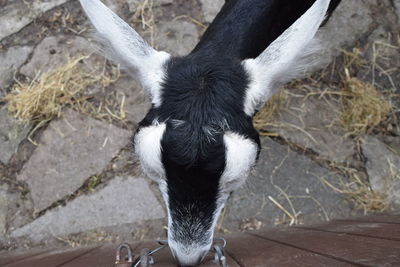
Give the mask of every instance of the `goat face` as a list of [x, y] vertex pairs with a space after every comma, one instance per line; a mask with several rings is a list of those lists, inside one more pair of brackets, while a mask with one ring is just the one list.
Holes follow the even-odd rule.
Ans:
[[[310, 43], [331, 7], [335, 7], [340, 0], [325, 0], [303, 1], [281, 0], [240, 0], [228, 1], [199, 44], [191, 54], [182, 58], [173, 58], [167, 53], [154, 50], [133, 29], [98, 0], [79, 0], [98, 33], [104, 49], [111, 58], [140, 80], [152, 100], [152, 108], [141, 123], [134, 139], [135, 147], [143, 168], [149, 177], [158, 182], [168, 209], [169, 232], [168, 237], [170, 247], [180, 264], [187, 266], [197, 264], [211, 247], [214, 225], [229, 195], [244, 182], [251, 167], [255, 162], [259, 148], [259, 139], [251, 121], [254, 114], [276, 91], [281, 85], [303, 70], [305, 65], [301, 60], [309, 48]], [[262, 38], [257, 27], [267, 25], [272, 34], [266, 38]], [[266, 47], [264, 51], [254, 52], [261, 47]]]
[[247, 74], [240, 63], [221, 59], [217, 62], [206, 57], [186, 56], [188, 57], [171, 59], [165, 66], [166, 74], [161, 87], [160, 105], [152, 108], [141, 123], [135, 138], [136, 151], [148, 176], [157, 181], [168, 209], [169, 219], [168, 242], [175, 256], [183, 266], [192, 265], [200, 261], [209, 250], [212, 242], [213, 230], [219, 214], [231, 192], [244, 182], [251, 167], [255, 162], [259, 146], [258, 134], [253, 128], [251, 118], [245, 114], [243, 105], [245, 97], [244, 92], [248, 82]]

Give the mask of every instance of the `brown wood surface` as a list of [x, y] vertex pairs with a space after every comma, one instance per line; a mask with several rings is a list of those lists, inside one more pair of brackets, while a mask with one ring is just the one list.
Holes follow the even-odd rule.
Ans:
[[372, 215], [361, 217], [356, 218], [339, 220], [334, 220], [337, 221], [345, 221], [366, 222], [386, 223], [389, 224], [400, 224], [400, 215], [381, 215], [376, 214]]
[[22, 261], [25, 259], [29, 258], [52, 251], [52, 249], [44, 250], [38, 250], [37, 249], [30, 251], [10, 252], [4, 252], [0, 253], [0, 266], [4, 266], [4, 265], [16, 262]]
[[23, 267], [21, 266], [38, 267], [52, 266], [56, 267], [63, 266], [68, 266], [68, 262], [69, 263], [91, 251], [92, 251], [98, 247], [89, 247], [85, 248], [64, 250], [56, 250], [20, 260], [9, 263], [1, 266], [14, 267]]
[[384, 263], [388, 266], [400, 266], [400, 241], [385, 240], [359, 236], [352, 236], [347, 234], [326, 232], [314, 231], [297, 228], [290, 228], [292, 229], [271, 231], [262, 233], [249, 233], [252, 235], [268, 240], [305, 250], [321, 255], [360, 266], [379, 266]]
[[65, 264], [60, 266], [71, 267], [81, 267], [85, 266], [102, 267], [110, 267], [114, 266], [115, 260], [115, 250], [116, 246], [114, 244], [112, 245], [104, 245], [93, 250], [88, 253], [84, 254]]
[[327, 257], [322, 256], [315, 253], [274, 242], [249, 235], [238, 235], [233, 238], [227, 239], [228, 245], [226, 249], [226, 253], [233, 256], [241, 266], [252, 266], [256, 267], [273, 266], [353, 266], [353, 265]]
[[[226, 238], [228, 243], [225, 251], [229, 267], [293, 266], [400, 266], [400, 215], [373, 215], [373, 216], [342, 220], [337, 220], [324, 224], [267, 230], [233, 235]], [[41, 251], [19, 252], [15, 253], [11, 252], [0, 253], [0, 267], [114, 267], [116, 244], [75, 249], [45, 250]], [[154, 256], [156, 262], [155, 266], [171, 267], [176, 265], [167, 247]], [[160, 246], [156, 241], [132, 244], [133, 253], [138, 256], [143, 248], [154, 249]], [[201, 266], [206, 267], [213, 267], [218, 266], [213, 260], [211, 252]]]
[[371, 222], [345, 221], [336, 221], [327, 225], [325, 224], [309, 226], [301, 226], [296, 228], [298, 228], [326, 232], [340, 233], [357, 236], [361, 236], [381, 239], [385, 239], [395, 241], [400, 241], [400, 225], [395, 224], [391, 224]]

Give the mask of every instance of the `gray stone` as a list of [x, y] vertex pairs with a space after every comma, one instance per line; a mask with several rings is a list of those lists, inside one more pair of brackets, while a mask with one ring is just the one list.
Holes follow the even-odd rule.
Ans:
[[[137, 7], [145, 1], [146, 0], [128, 0], [125, 2], [127, 2], [129, 7], [129, 11], [132, 13], [136, 11]], [[173, 2], [173, 0], [158, 0], [153, 2], [153, 7], [158, 7], [164, 5], [172, 4]]]
[[3, 239], [6, 232], [6, 222], [8, 211], [8, 200], [7, 196], [8, 186], [6, 185], [0, 185], [0, 240], [2, 240]]
[[91, 45], [85, 38], [74, 36], [75, 37], [69, 36], [59, 35], [61, 36], [51, 36], [44, 39], [38, 45], [35, 49], [33, 55], [31, 59], [28, 63], [21, 67], [21, 73], [32, 78], [39, 72], [42, 73], [60, 66], [68, 62], [72, 57], [82, 55], [87, 55], [93, 52], [93, 49]]
[[400, 22], [400, 1], [398, 0], [394, 0], [394, 4], [396, 9], [396, 14], [398, 18], [399, 24]]
[[206, 22], [211, 23], [220, 10], [223, 5], [224, 5], [225, 1], [226, 0], [200, 0], [202, 6], [202, 10], [204, 18]]
[[[343, 196], [337, 193], [323, 182], [325, 180], [332, 184], [337, 186], [341, 178], [335, 174], [317, 164], [305, 156], [296, 153], [292, 151], [286, 146], [281, 145], [268, 138], [262, 138], [262, 149], [258, 163], [244, 186], [234, 193], [226, 206], [227, 210], [224, 219], [224, 225], [227, 227], [237, 226], [239, 222], [249, 218], [254, 218], [262, 221], [267, 224], [276, 224], [285, 214], [268, 198], [271, 197], [279, 203], [292, 214], [299, 213], [298, 219], [298, 223], [313, 223], [333, 218], [348, 217], [351, 212], [350, 205]], [[290, 207], [289, 203], [284, 194], [290, 199], [295, 211]]]
[[151, 106], [151, 103], [141, 85], [132, 78], [126, 75], [111, 85], [112, 90], [123, 93], [126, 97], [125, 102], [125, 110], [128, 121], [134, 124], [138, 124], [144, 117], [147, 113]]
[[8, 232], [24, 225], [32, 220], [33, 212], [33, 204], [30, 199], [28, 199], [24, 196], [22, 192], [13, 192], [8, 194], [7, 199], [8, 197], [8, 202], [7, 227]]
[[18, 179], [26, 182], [29, 186], [34, 205], [35, 211], [40, 211], [49, 206], [54, 202], [74, 192], [83, 184], [86, 179], [95, 174], [99, 174], [124, 146], [128, 144], [131, 132], [79, 114], [71, 110], [67, 110], [60, 119], [51, 122], [49, 126], [41, 137], [39, 145], [18, 176]]
[[11, 188], [6, 184], [2, 184], [4, 185], [0, 185], [0, 241], [4, 239], [9, 230], [13, 230], [25, 224], [31, 220], [32, 210], [32, 203], [28, 199], [24, 198], [21, 192], [9, 189]]
[[13, 1], [8, 5], [0, 9], [0, 40], [6, 37], [19, 31], [26, 26], [43, 13], [53, 8], [65, 3], [69, 0], [35, 0], [33, 1]]
[[390, 202], [400, 208], [400, 155], [396, 154], [383, 143], [374, 137], [368, 136], [363, 140], [362, 149], [364, 155], [367, 159], [366, 167], [372, 189], [377, 192], [387, 195]]
[[[310, 149], [319, 154], [322, 158], [337, 162], [344, 162], [352, 156], [355, 152], [355, 144], [350, 138], [346, 137], [344, 131], [340, 126], [334, 123], [337, 118], [340, 111], [339, 104], [332, 100], [326, 99], [322, 101], [316, 97], [307, 97], [300, 92], [293, 96], [289, 96], [284, 107], [278, 112], [274, 123], [275, 127], [270, 127], [270, 130], [279, 133], [280, 136], [290, 142], [305, 148]], [[287, 89], [295, 94], [295, 90]]]
[[199, 34], [196, 26], [192, 23], [186, 21], [178, 20], [177, 21], [167, 22], [160, 22], [155, 35], [155, 46], [160, 50], [164, 50], [169, 52], [174, 55], [181, 56], [188, 54], [195, 46], [199, 40]]
[[386, 146], [389, 147], [390, 150], [395, 152], [396, 154], [400, 155], [400, 140], [399, 135], [395, 136], [379, 136], [379, 140], [380, 140], [385, 143]]
[[[400, 60], [400, 48], [397, 43], [397, 40], [393, 40], [392, 33], [388, 32], [384, 26], [380, 26], [372, 32], [368, 39], [369, 44], [365, 52], [365, 55], [369, 62], [373, 63], [374, 67], [370, 69], [366, 68], [358, 73], [358, 77], [363, 80], [371, 80], [378, 89], [383, 87], [383, 90], [391, 90], [395, 93], [400, 92], [400, 88], [399, 84], [400, 78]], [[394, 99], [394, 104], [400, 106], [399, 99]]]
[[15, 231], [11, 235], [14, 237], [27, 237], [35, 241], [39, 241], [52, 236], [58, 237], [81, 232], [105, 227], [137, 222], [145, 220], [151, 220], [165, 218], [165, 213], [153, 194], [150, 189], [147, 181], [142, 178], [129, 177], [125, 179], [118, 177], [111, 181], [109, 185], [99, 191], [89, 195], [80, 196], [67, 204], [66, 206], [57, 208], [48, 212], [31, 223]]
[[7, 164], [13, 155], [16, 153], [20, 143], [26, 138], [31, 128], [31, 125], [23, 124], [19, 122], [10, 115], [6, 107], [2, 107], [0, 110], [0, 161], [5, 164]]
[[21, 65], [24, 64], [32, 50], [32, 47], [26, 46], [21, 47], [13, 47], [9, 48], [6, 52], [0, 53], [0, 90], [4, 89], [10, 85], [14, 74]]
[[375, 0], [358, 1], [350, 0], [343, 0], [326, 25], [321, 29], [317, 35], [317, 39], [320, 40], [321, 48], [308, 68], [307, 72], [313, 72], [325, 67], [331, 62], [333, 58], [341, 53], [340, 49], [347, 46], [349, 47], [354, 45], [359, 38], [370, 30], [373, 25], [374, 20], [371, 8], [376, 2]]

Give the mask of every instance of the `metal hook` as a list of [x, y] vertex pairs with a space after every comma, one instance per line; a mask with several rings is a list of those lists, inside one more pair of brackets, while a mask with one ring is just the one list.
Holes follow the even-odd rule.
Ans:
[[[125, 263], [131, 263], [130, 267], [147, 267], [156, 263], [152, 255], [158, 252], [168, 246], [168, 240], [158, 240], [158, 244], [161, 246], [151, 251], [149, 249], [145, 248], [141, 251], [140, 255], [133, 263], [133, 256], [131, 248], [128, 244], [124, 243], [118, 246], [116, 254], [116, 264]], [[227, 267], [226, 258], [223, 249], [227, 246], [227, 241], [223, 238], [215, 238], [213, 248], [214, 256], [214, 260], [218, 263], [220, 267]], [[127, 250], [128, 262], [121, 262], [121, 251], [125, 248]], [[223, 244], [214, 244], [219, 241]]]
[[[131, 247], [127, 243], [123, 243], [118, 246], [116, 250], [116, 258], [115, 265], [127, 263], [132, 263], [133, 261], [133, 256]], [[121, 253], [123, 249], [126, 249], [127, 251], [127, 261], [123, 260], [121, 262]]]
[[217, 241], [222, 241], [223, 243], [222, 248], [225, 248], [227, 244], [227, 242], [224, 238], [220, 237], [218, 238], [214, 238], [214, 242]]
[[225, 239], [224, 245], [222, 248], [219, 244], [213, 246], [214, 252], [215, 252], [214, 256], [214, 260], [219, 263], [220, 266], [223, 267], [227, 267], [226, 258], [223, 249], [223, 247], [225, 247], [226, 243]]
[[168, 246], [168, 242], [165, 240], [160, 240], [158, 241], [157, 241], [161, 246], [151, 251], [150, 250], [146, 248], [141, 251], [140, 256], [132, 265], [134, 267], [138, 267], [140, 263], [142, 267], [147, 267], [147, 266], [155, 264], [155, 261], [153, 257], [151, 257], [151, 256], [164, 248]]

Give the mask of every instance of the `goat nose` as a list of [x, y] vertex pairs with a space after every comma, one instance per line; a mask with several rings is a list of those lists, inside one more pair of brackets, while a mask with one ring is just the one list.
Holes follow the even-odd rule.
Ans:
[[203, 259], [204, 259], [208, 252], [208, 250], [192, 251], [194, 252], [188, 253], [183, 253], [172, 248], [171, 249], [172, 253], [175, 259], [178, 262], [178, 266], [183, 267], [196, 266], [200, 264]]

